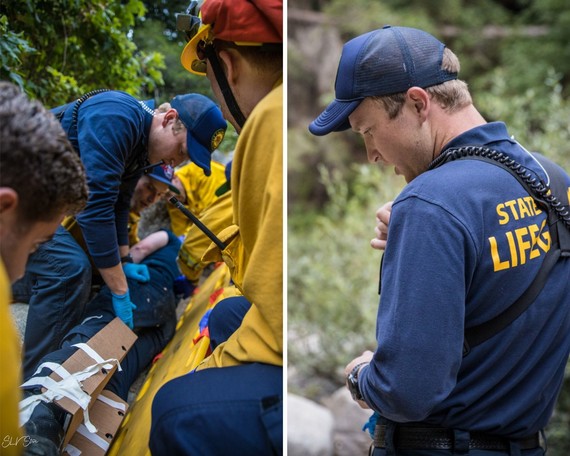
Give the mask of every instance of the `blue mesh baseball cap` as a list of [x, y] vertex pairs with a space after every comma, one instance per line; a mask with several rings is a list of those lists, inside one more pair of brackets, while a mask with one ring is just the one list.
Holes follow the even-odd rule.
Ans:
[[203, 169], [205, 175], [209, 176], [211, 172], [210, 166], [211, 154], [219, 145], [223, 139], [227, 128], [227, 124], [222, 115], [221, 111], [214, 102], [204, 95], [198, 94], [187, 94], [185, 95], [179, 95], [173, 98], [170, 103], [172, 108], [176, 109], [181, 120], [187, 130], [187, 147], [190, 160]]
[[157, 165], [150, 170], [147, 175], [153, 179], [163, 183], [168, 186], [169, 190], [177, 194], [180, 194], [180, 190], [172, 184], [172, 180], [174, 173], [174, 171], [172, 167], [168, 165]]
[[385, 96], [403, 92], [414, 86], [425, 88], [458, 78], [456, 73], [449, 72], [441, 69], [443, 54], [445, 45], [428, 33], [414, 28], [385, 26], [381, 29], [375, 30], [359, 36], [349, 41], [344, 45], [337, 72], [335, 84], [335, 100], [310, 124], [309, 129], [312, 134], [320, 136], [336, 131], [342, 131], [350, 128], [348, 117], [359, 105], [364, 98], [374, 96]]

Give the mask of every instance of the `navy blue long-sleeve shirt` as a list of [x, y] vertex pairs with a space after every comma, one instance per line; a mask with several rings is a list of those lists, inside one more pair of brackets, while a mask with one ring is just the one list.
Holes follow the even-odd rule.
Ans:
[[130, 95], [117, 91], [109, 91], [89, 97], [78, 110], [77, 125], [73, 125], [72, 118], [73, 104], [66, 110], [61, 122], [71, 142], [80, 155], [85, 168], [89, 190], [89, 197], [87, 205], [77, 218], [89, 251], [95, 265], [99, 268], [108, 268], [120, 263], [119, 245], [128, 245], [128, 217], [131, 197], [141, 173], [136, 171], [146, 163], [148, 138], [153, 117], [144, 110], [138, 101]]
[[[422, 174], [409, 183], [393, 203], [382, 273], [382, 286], [377, 322], [377, 347], [371, 363], [360, 371], [359, 385], [366, 402], [383, 416], [397, 422], [422, 422], [446, 427], [485, 432], [513, 438], [528, 436], [546, 425], [551, 415], [561, 386], [570, 348], [570, 258], [560, 259], [552, 271], [540, 295], [520, 317], [500, 333], [472, 350], [466, 357], [462, 356], [464, 329], [490, 320], [513, 303], [534, 279], [550, 246], [550, 238], [544, 215], [514, 177], [497, 166], [475, 160], [461, 160], [448, 163]], [[491, 123], [465, 132], [446, 146], [485, 145], [508, 155], [544, 179], [545, 173], [531, 155], [510, 138], [503, 123]]]

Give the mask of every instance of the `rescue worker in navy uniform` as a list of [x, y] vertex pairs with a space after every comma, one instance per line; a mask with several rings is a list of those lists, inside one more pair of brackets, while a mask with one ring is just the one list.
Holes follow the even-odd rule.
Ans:
[[65, 334], [80, 321], [91, 287], [92, 262], [111, 292], [116, 315], [132, 328], [134, 306], [130, 297], [127, 276], [143, 282], [148, 281], [148, 270], [145, 266], [121, 261], [128, 255], [128, 218], [132, 193], [144, 167], [160, 163], [175, 166], [189, 158], [197, 163], [209, 162], [213, 141], [225, 132], [226, 124], [217, 106], [206, 97], [196, 94], [178, 95], [171, 100], [170, 108], [160, 113], [125, 93], [117, 91], [104, 91], [82, 100], [82, 104], [72, 103], [62, 112], [61, 123], [75, 149], [80, 156], [86, 171], [89, 188], [89, 199], [86, 207], [76, 218], [88, 255], [78, 241], [63, 227], [58, 228], [53, 239], [43, 245], [30, 257], [24, 278], [13, 286], [14, 298], [30, 303], [24, 340], [24, 380], [32, 374], [42, 356], [56, 349]]
[[[564, 198], [570, 186], [570, 177], [555, 165], [551, 169], [512, 138], [503, 122], [486, 122], [472, 103], [466, 84], [457, 78], [459, 63], [457, 57], [433, 36], [416, 29], [388, 26], [359, 36], [345, 44], [337, 71], [335, 100], [308, 127], [315, 136], [350, 129], [362, 135], [370, 163], [390, 165], [409, 183], [392, 204], [381, 276], [382, 287], [377, 320], [377, 349], [365, 352], [345, 366], [347, 385], [360, 406], [374, 410], [377, 414], [373, 455], [544, 455], [541, 433], [553, 412], [570, 350], [570, 257], [561, 255], [546, 222], [547, 210], [536, 202], [515, 176], [494, 160], [460, 159], [467, 145], [490, 157], [481, 145], [519, 163], [532, 179], [562, 183], [558, 198]], [[463, 338], [476, 326], [491, 320], [512, 305], [536, 277], [550, 251], [559, 256], [539, 293], [515, 320], [476, 345]], [[389, 204], [380, 211], [379, 228], [390, 211]], [[562, 224], [560, 216], [553, 225]]]
[[282, 134], [283, 118], [282, 80], [282, 40], [283, 2], [279, 0], [206, 0], [200, 10], [201, 24], [184, 49], [181, 60], [187, 70], [208, 77], [225, 117], [239, 134], [232, 163], [231, 180], [233, 224], [216, 234], [226, 247], [211, 245], [202, 258], [204, 262], [223, 261], [229, 266], [233, 282], [243, 295], [220, 301], [211, 311], [209, 325], [213, 352], [192, 372], [167, 382], [157, 393], [153, 401], [149, 447], [153, 455], [223, 455], [260, 455], [283, 454], [283, 226]]

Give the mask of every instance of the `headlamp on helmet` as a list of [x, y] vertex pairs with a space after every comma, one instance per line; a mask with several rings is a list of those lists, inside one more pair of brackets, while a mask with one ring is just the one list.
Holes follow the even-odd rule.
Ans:
[[191, 40], [197, 33], [201, 24], [201, 19], [199, 16], [200, 9], [204, 0], [192, 0], [184, 13], [176, 13], [176, 24], [177, 30], [184, 32], [187, 42]]
[[184, 32], [187, 43], [181, 55], [181, 62], [184, 68], [190, 72], [204, 77], [206, 73], [206, 60], [204, 50], [205, 46], [213, 42], [213, 37], [211, 33], [211, 25], [202, 23], [200, 11], [204, 0], [192, 0], [189, 5], [185, 13], [177, 14], [177, 30]]

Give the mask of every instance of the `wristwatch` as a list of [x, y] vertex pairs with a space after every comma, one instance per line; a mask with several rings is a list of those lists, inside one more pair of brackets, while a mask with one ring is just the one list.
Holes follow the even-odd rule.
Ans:
[[133, 263], [133, 259], [130, 253], [130, 252], [125, 256], [121, 257], [120, 261], [122, 262], [120, 263]]
[[348, 375], [346, 379], [347, 385], [350, 392], [354, 400], [363, 400], [363, 397], [360, 391], [358, 380], [358, 374], [361, 368], [365, 365], [369, 364], [369, 362], [361, 362], [354, 366]]

